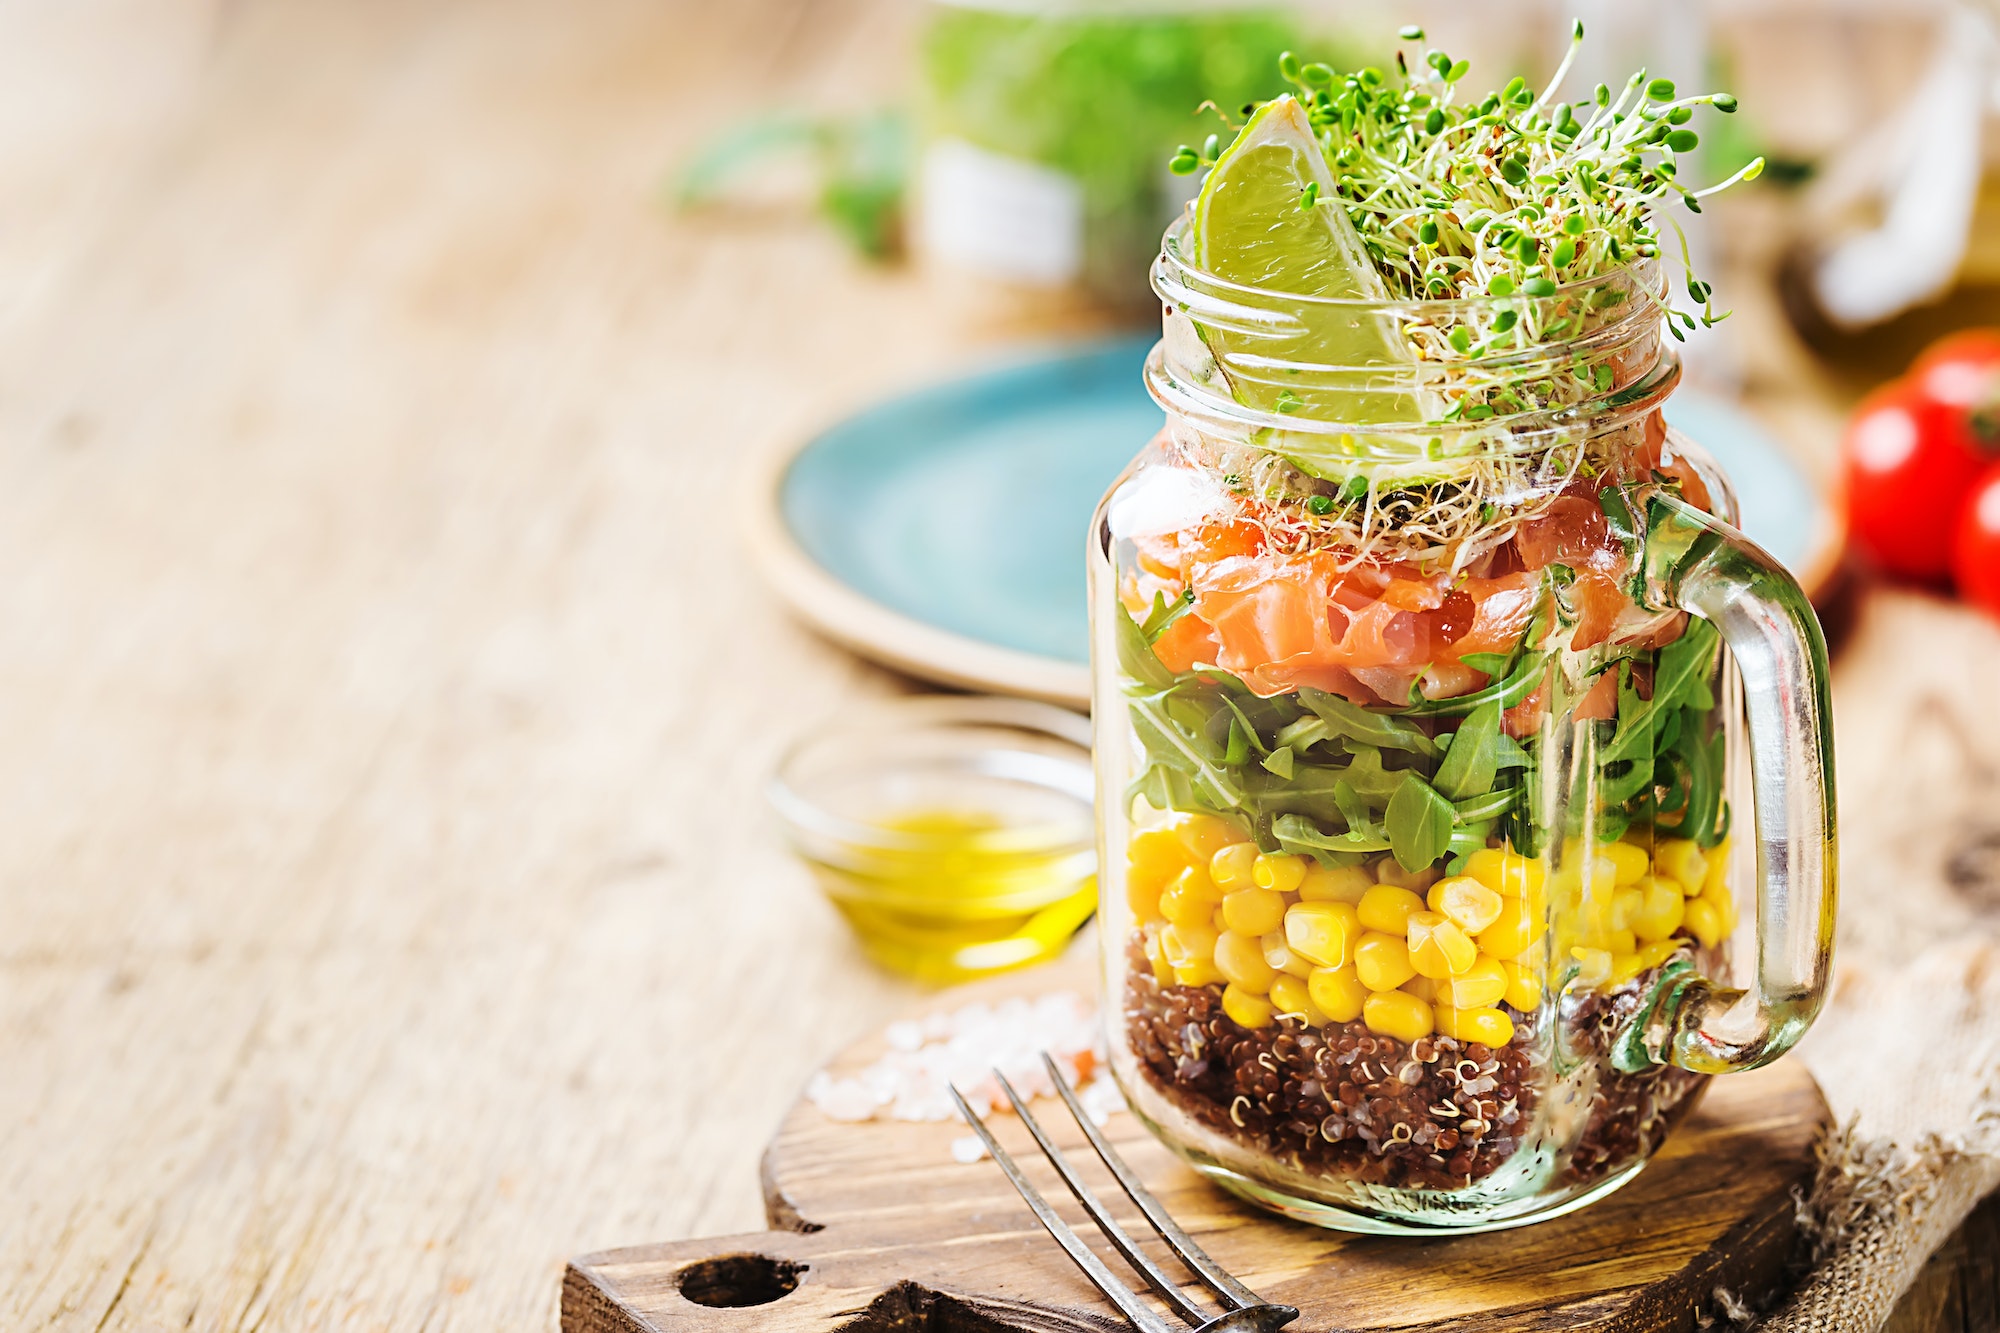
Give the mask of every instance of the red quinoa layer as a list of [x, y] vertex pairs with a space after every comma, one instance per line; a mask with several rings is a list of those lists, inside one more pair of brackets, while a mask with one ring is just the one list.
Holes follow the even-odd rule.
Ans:
[[[1408, 1043], [1373, 1033], [1358, 1021], [1318, 1029], [1282, 1016], [1263, 1028], [1246, 1029], [1222, 1012], [1220, 987], [1161, 986], [1136, 945], [1126, 997], [1127, 1038], [1149, 1079], [1168, 1100], [1205, 1126], [1306, 1174], [1392, 1187], [1446, 1191], [1466, 1187], [1491, 1174], [1521, 1146], [1548, 1075], [1534, 1016], [1508, 1009], [1516, 1024], [1516, 1040], [1499, 1049], [1436, 1035]], [[1705, 1077], [1666, 1067], [1636, 1075], [1616, 1074], [1604, 1060], [1612, 1035], [1637, 1007], [1649, 978], [1642, 977], [1610, 994], [1592, 994], [1565, 1008], [1564, 1019], [1579, 1057], [1598, 1059], [1600, 1072], [1584, 1132], [1571, 1149], [1558, 1184], [1586, 1184], [1650, 1151], [1691, 1108]]]

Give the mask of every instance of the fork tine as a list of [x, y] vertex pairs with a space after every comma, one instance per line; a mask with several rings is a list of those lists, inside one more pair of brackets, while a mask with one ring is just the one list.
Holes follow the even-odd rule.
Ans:
[[1171, 1217], [1156, 1197], [1147, 1189], [1092, 1122], [1053, 1058], [1045, 1050], [1041, 1057], [1057, 1091], [1077, 1121], [1095, 1151], [1156, 1232], [1199, 1279], [1225, 1303], [1236, 1309], [1265, 1304], [1264, 1300], [1217, 1265]]
[[1176, 1333], [1172, 1326], [1146, 1305], [1137, 1293], [1115, 1276], [1036, 1190], [982, 1120], [953, 1085], [948, 1088], [959, 1111], [1047, 1231], [1095, 1285], [1141, 1333]]
[[1077, 1175], [1066, 1156], [1048, 1137], [1023, 1100], [1001, 1072], [995, 1068], [993, 1074], [1021, 1120], [1065, 1184], [1113, 1247], [1187, 1324], [1199, 1326], [1208, 1322], [1210, 1316], [1187, 1299], [1176, 1283], [1146, 1255], [1110, 1215], [1101, 1202]]

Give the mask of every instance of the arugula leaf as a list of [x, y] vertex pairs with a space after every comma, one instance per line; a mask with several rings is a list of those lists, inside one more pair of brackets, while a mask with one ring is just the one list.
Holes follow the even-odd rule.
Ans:
[[1232, 811], [1241, 808], [1242, 792], [1226, 772], [1203, 752], [1203, 748], [1168, 713], [1164, 700], [1157, 698], [1138, 698], [1131, 701], [1130, 710], [1132, 725], [1148, 756], [1157, 764], [1163, 763], [1185, 775], [1196, 796], [1206, 805]]
[[1471, 653], [1461, 656], [1458, 660], [1464, 665], [1490, 677], [1499, 678], [1505, 675], [1514, 660], [1514, 655], [1510, 653]]
[[1428, 735], [1412, 724], [1392, 715], [1372, 712], [1342, 697], [1308, 687], [1299, 689], [1300, 701], [1327, 724], [1332, 733], [1370, 746], [1415, 753], [1428, 758], [1437, 756], [1438, 748]]
[[1359, 834], [1351, 831], [1337, 835], [1326, 834], [1304, 816], [1289, 814], [1279, 816], [1272, 824], [1273, 835], [1283, 850], [1293, 854], [1313, 855], [1324, 864], [1351, 865], [1359, 854], [1378, 852], [1391, 849], [1388, 840], [1372, 834]]
[[1193, 589], [1189, 587], [1169, 605], [1163, 593], [1156, 592], [1150, 613], [1140, 628], [1149, 645], [1156, 643], [1169, 628], [1192, 609], [1195, 599]]
[[1384, 769], [1382, 752], [1374, 747], [1352, 747], [1353, 760], [1346, 770], [1345, 779], [1361, 794], [1386, 801], [1401, 784], [1405, 771]]
[[1483, 849], [1492, 835], [1495, 822], [1488, 820], [1475, 823], [1457, 825], [1452, 831], [1447, 849], [1454, 859], [1451, 874], [1461, 873], [1463, 867], [1455, 863], [1471, 852]]
[[1638, 542], [1644, 536], [1644, 525], [1632, 508], [1623, 487], [1609, 486], [1599, 491], [1599, 504], [1611, 533], [1628, 545]]
[[1335, 782], [1333, 790], [1336, 804], [1348, 831], [1359, 834], [1374, 834], [1375, 823], [1371, 809], [1349, 781], [1343, 778]]
[[1448, 850], [1455, 814], [1452, 804], [1415, 773], [1408, 773], [1390, 801], [1385, 816], [1385, 827], [1398, 865], [1413, 873], [1429, 866]]
[[1651, 701], [1642, 700], [1631, 682], [1631, 659], [1620, 663], [1619, 720], [1613, 739], [1598, 751], [1600, 765], [1636, 758], [1665, 744], [1654, 745], [1676, 709], [1687, 708], [1706, 713], [1716, 705], [1705, 678], [1713, 656], [1718, 634], [1707, 621], [1691, 618], [1683, 635], [1658, 653]]
[[1292, 722], [1278, 731], [1276, 738], [1277, 745], [1298, 750], [1306, 749], [1330, 736], [1331, 732], [1325, 720], [1315, 715], [1307, 715]]
[[1467, 823], [1492, 820], [1507, 812], [1515, 803], [1521, 792], [1521, 788], [1510, 786], [1485, 793], [1473, 798], [1453, 803], [1454, 817], [1459, 823]]
[[1488, 703], [1498, 703], [1503, 710], [1512, 707], [1528, 697], [1540, 682], [1545, 669], [1554, 653], [1526, 657], [1518, 663], [1512, 673], [1476, 692], [1447, 699], [1430, 700], [1396, 711], [1403, 716], [1445, 716], [1466, 714]]
[[1288, 747], [1282, 746], [1273, 750], [1261, 760], [1261, 766], [1278, 777], [1288, 780], [1294, 776], [1295, 762], [1294, 752]]
[[1128, 786], [1126, 794], [1127, 808], [1136, 800], [1142, 798], [1158, 810], [1202, 808], [1198, 803], [1191, 783], [1185, 775], [1165, 765], [1152, 764]]
[[[1230, 745], [1233, 754], [1237, 736], [1240, 732], [1246, 746], [1261, 756], [1269, 753], [1269, 747], [1265, 746], [1259, 736], [1256, 727], [1236, 700], [1225, 693], [1221, 697], [1221, 702], [1229, 711], [1233, 718], [1236, 728], [1232, 733]], [[1244, 762], [1241, 757], [1231, 762], [1238, 764]]]
[[1121, 672], [1134, 684], [1127, 686], [1128, 691], [1155, 692], [1172, 689], [1176, 683], [1176, 676], [1157, 656], [1143, 628], [1121, 606], [1116, 613], [1115, 637]]
[[1622, 805], [1654, 783], [1656, 743], [1653, 703], [1642, 699], [1633, 683], [1630, 660], [1620, 663], [1618, 721], [1613, 739], [1599, 748], [1596, 759], [1601, 777], [1600, 797], [1607, 805]]
[[1485, 793], [1492, 788], [1498, 769], [1498, 748], [1496, 742], [1500, 735], [1501, 709], [1497, 703], [1489, 702], [1472, 711], [1458, 729], [1441, 765], [1432, 780], [1434, 787], [1451, 799], [1462, 800]]
[[1220, 762], [1223, 767], [1232, 768], [1240, 767], [1250, 758], [1251, 746], [1244, 727], [1232, 717], [1227, 724], [1228, 741]]

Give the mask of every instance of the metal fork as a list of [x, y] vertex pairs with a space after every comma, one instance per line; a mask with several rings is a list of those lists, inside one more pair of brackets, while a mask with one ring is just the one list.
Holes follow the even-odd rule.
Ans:
[[[1110, 1215], [1031, 1114], [1026, 1104], [997, 1068], [992, 1072], [1014, 1109], [1069, 1190], [1113, 1247], [1180, 1318], [1201, 1333], [1272, 1333], [1300, 1315], [1295, 1307], [1267, 1302], [1225, 1272], [1173, 1221], [1157, 1198], [1145, 1188], [1092, 1122], [1053, 1059], [1045, 1051], [1041, 1057], [1055, 1088], [1101, 1160], [1158, 1235], [1228, 1310], [1213, 1318], [1186, 1297], [1176, 1282], [1146, 1255]], [[1045, 1200], [954, 1086], [950, 1091], [959, 1111], [1047, 1231], [1094, 1284], [1141, 1333], [1180, 1333], [1112, 1272]]]

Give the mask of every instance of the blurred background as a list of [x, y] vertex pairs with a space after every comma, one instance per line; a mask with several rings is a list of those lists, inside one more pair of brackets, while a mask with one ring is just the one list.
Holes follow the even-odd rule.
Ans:
[[[1975, 0], [1783, 0], [1245, 4], [872, 0], [21, 0], [0, 6], [0, 621], [0, 1144], [0, 1327], [491, 1326], [552, 1305], [564, 1254], [762, 1225], [755, 1184], [762, 1140], [820, 1059], [923, 994], [867, 959], [786, 845], [763, 798], [792, 741], [925, 680], [1079, 703], [1083, 522], [1095, 497], [1159, 424], [1136, 370], [1157, 321], [1144, 266], [1194, 182], [1165, 170], [1172, 150], [1222, 129], [1200, 101], [1270, 96], [1278, 50], [1378, 62], [1402, 22], [1473, 63], [1474, 88], [1547, 73], [1575, 15], [1591, 32], [1571, 96], [1638, 66], [1740, 97], [1738, 116], [1709, 119], [1695, 176], [1716, 180], [1760, 154], [1767, 170], [1687, 222], [1689, 250], [1733, 317], [1691, 346], [1682, 420], [1737, 473], [1751, 533], [1793, 564], [1850, 650], [1837, 666], [1848, 882], [1897, 882], [1909, 910], [1843, 951], [1907, 953], [2000, 911], [1987, 710], [1993, 627], [1946, 600], [1969, 588], [1946, 539], [1905, 560], [1896, 533], [1954, 531], [1983, 463], [1900, 481], [1891, 513], [1850, 514], [1853, 468], [1923, 451], [1852, 445], [1849, 417], [1942, 334], [2000, 321], [1996, 15]], [[1993, 344], [1940, 432], [1956, 441], [1990, 396]]]

